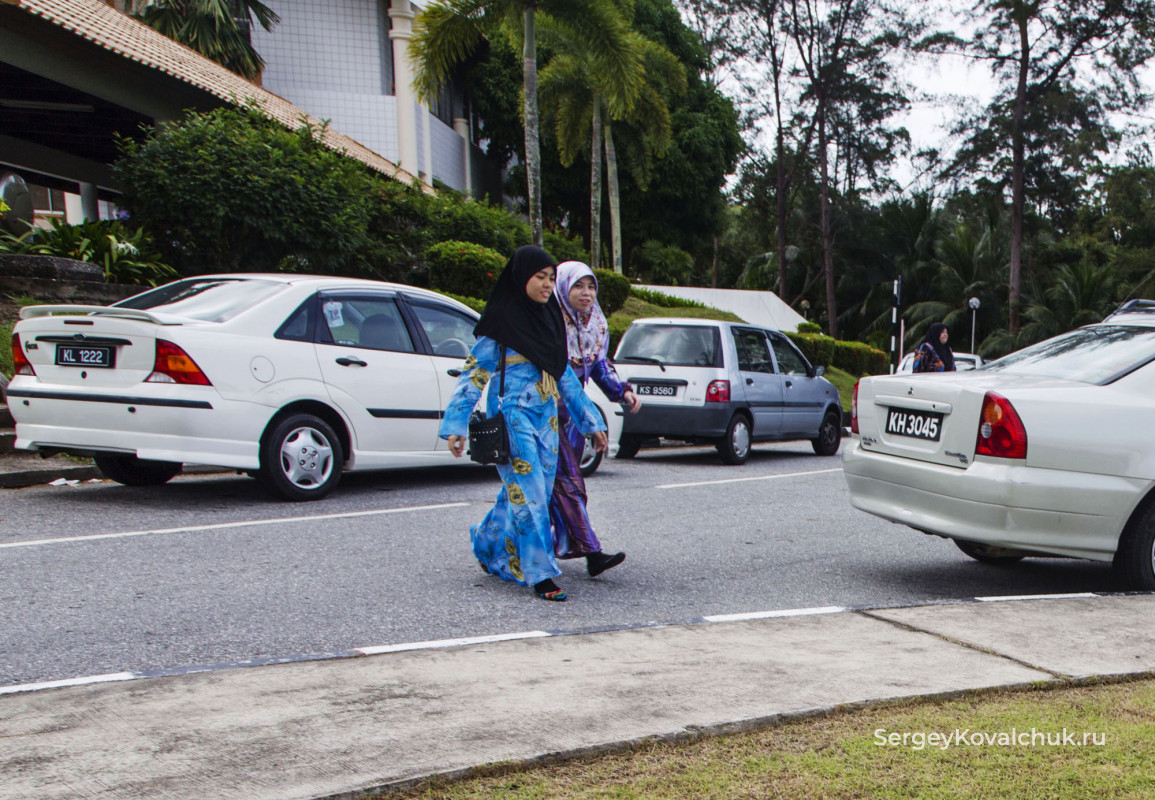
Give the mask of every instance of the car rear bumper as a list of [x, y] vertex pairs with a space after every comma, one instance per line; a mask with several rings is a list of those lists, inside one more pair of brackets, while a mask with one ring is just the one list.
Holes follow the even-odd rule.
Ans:
[[41, 390], [13, 387], [9, 392], [9, 405], [16, 423], [16, 449], [33, 451], [46, 450], [129, 453], [144, 459], [212, 465], [251, 470], [259, 467], [259, 439], [270, 410], [252, 403], [222, 400], [214, 391], [184, 395], [129, 396], [122, 394]]
[[1110, 561], [1117, 547], [1119, 536], [1134, 507], [1146, 492], [1147, 485], [1137, 480], [1112, 476], [1035, 468], [992, 459], [977, 459], [964, 470], [864, 450], [857, 438], [843, 452], [843, 464], [852, 506], [872, 514], [931, 534], [1038, 553]]
[[622, 435], [662, 436], [677, 439], [715, 439], [724, 436], [732, 415], [732, 406], [725, 403], [709, 403], [702, 406], [668, 405], [647, 404], [643, 399], [643, 404], [636, 414], [626, 414], [623, 420]]

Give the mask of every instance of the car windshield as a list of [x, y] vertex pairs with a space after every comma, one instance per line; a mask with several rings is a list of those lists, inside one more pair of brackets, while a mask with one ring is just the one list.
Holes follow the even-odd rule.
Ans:
[[168, 284], [116, 303], [115, 307], [161, 311], [168, 314], [209, 322], [224, 322], [285, 288], [286, 284], [280, 282], [255, 279], [207, 278], [194, 278]]
[[1072, 331], [1026, 348], [983, 366], [985, 371], [1000, 371], [1016, 374], [1050, 377], [1101, 385], [1110, 383], [1155, 359], [1155, 328], [1117, 325], [1098, 325]]
[[717, 366], [718, 340], [715, 327], [710, 326], [654, 325], [637, 325], [629, 328], [624, 335], [616, 354], [616, 361], [657, 361], [665, 365], [688, 366]]

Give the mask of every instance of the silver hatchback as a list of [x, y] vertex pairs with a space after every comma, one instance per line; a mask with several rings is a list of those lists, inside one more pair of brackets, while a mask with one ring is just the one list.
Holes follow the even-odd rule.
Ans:
[[830, 456], [838, 452], [842, 430], [842, 412], [838, 390], [823, 377], [824, 367], [814, 367], [782, 332], [741, 323], [683, 318], [647, 318], [634, 320], [618, 346], [614, 360], [620, 375], [631, 382], [643, 403], [638, 414], [625, 414], [617, 457], [630, 458], [648, 441], [660, 438], [715, 445], [725, 464], [744, 464], [754, 441], [810, 440], [816, 454]]

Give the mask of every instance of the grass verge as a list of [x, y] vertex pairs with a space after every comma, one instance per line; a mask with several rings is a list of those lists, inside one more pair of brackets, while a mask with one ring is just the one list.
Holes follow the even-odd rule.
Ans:
[[689, 743], [656, 743], [622, 753], [530, 769], [496, 766], [467, 781], [427, 781], [408, 791], [378, 796], [383, 800], [502, 798], [506, 800], [639, 800], [766, 798], [880, 799], [933, 798], [1150, 798], [1155, 786], [1155, 678], [1140, 681], [1061, 688], [1042, 687], [974, 693], [950, 700], [905, 702], [796, 721], [749, 733], [705, 738]]

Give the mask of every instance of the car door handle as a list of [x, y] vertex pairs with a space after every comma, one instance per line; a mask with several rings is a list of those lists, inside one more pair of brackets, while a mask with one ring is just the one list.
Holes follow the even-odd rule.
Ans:
[[747, 385], [753, 385], [754, 382], [752, 378], [746, 378], [745, 381]]
[[792, 381], [787, 380], [785, 383], [786, 388], [791, 388], [793, 384]]
[[363, 367], [368, 366], [367, 362], [354, 358], [340, 357], [335, 360], [338, 365], [345, 366], [357, 365]]
[[452, 368], [446, 371], [447, 375], [454, 377], [459, 377], [462, 373], [462, 369]]

